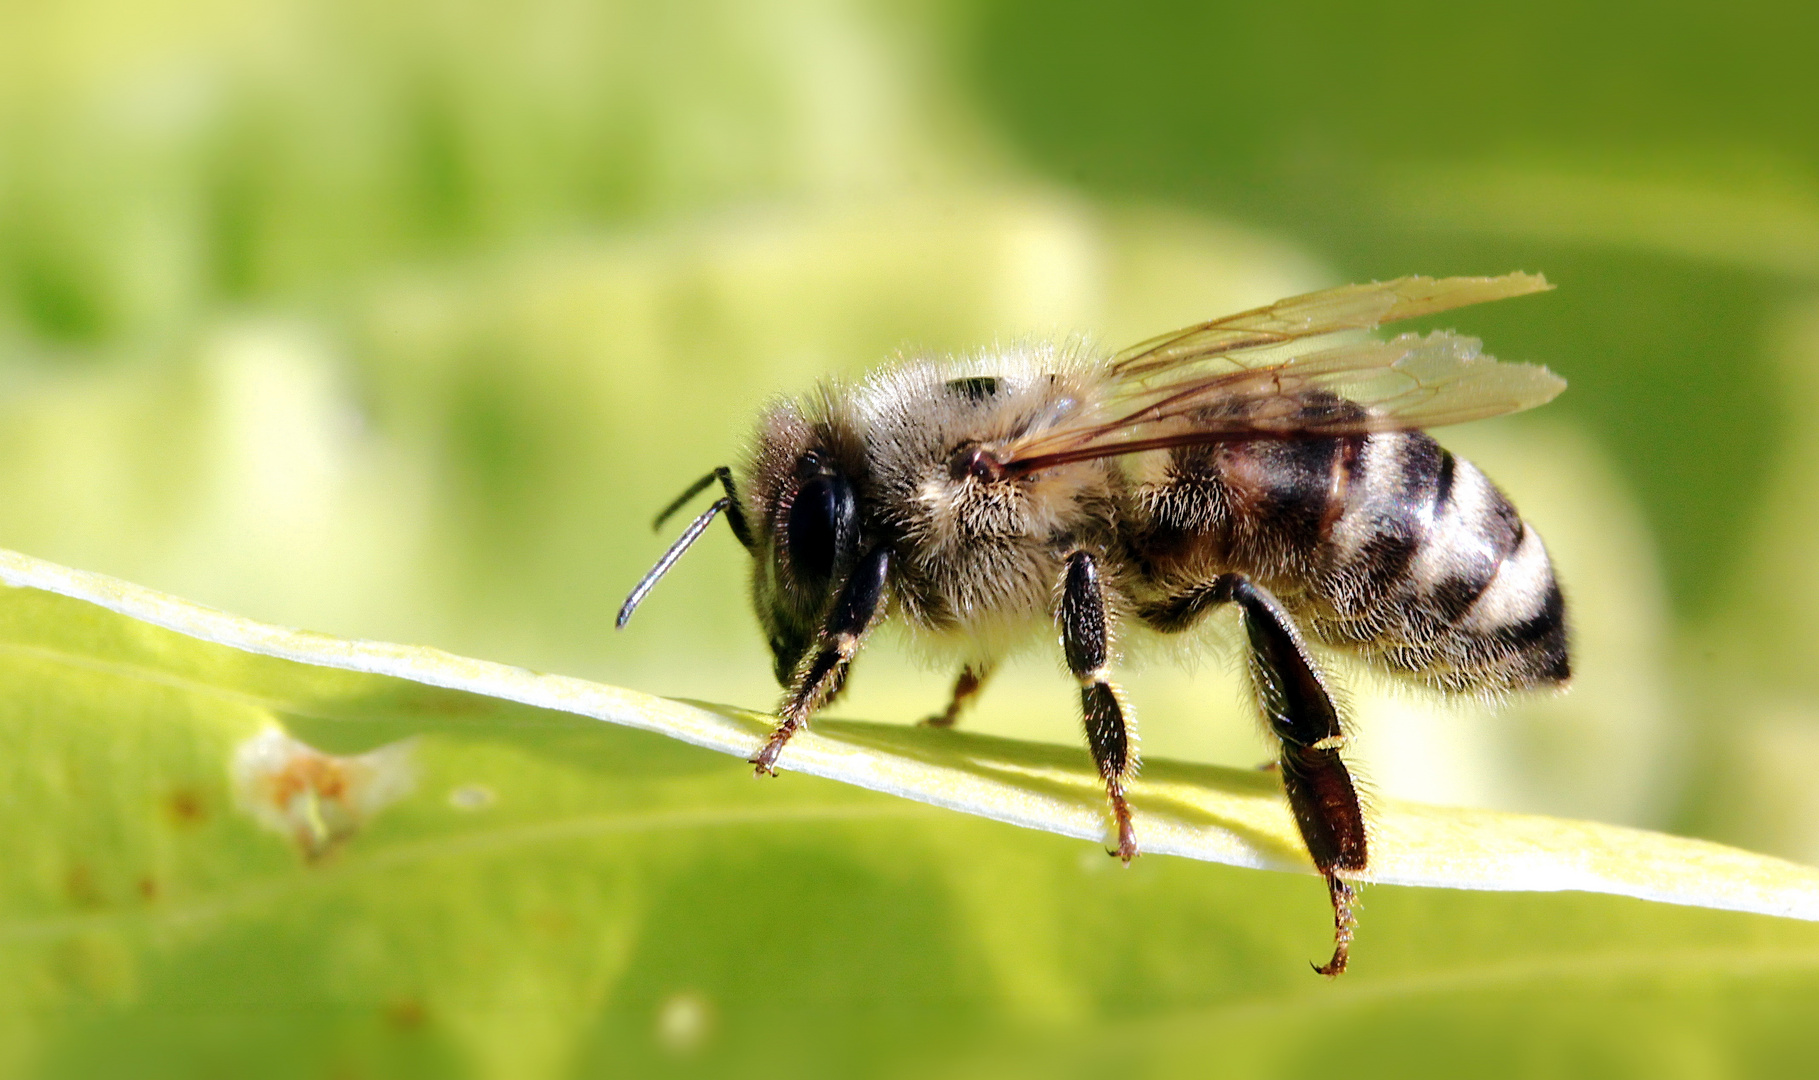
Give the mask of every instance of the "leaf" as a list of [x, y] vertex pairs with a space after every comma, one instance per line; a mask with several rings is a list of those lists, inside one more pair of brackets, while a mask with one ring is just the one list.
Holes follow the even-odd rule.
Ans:
[[[1283, 1075], [1324, 1075], [1337, 1039], [1356, 1068], [1390, 1067], [1409, 1046], [1371, 1033], [1450, 1029], [1498, 1067], [1539, 1051], [1651, 1066], [1663, 1046], [1751, 1062], [1794, 1053], [1819, 990], [1819, 929], [1804, 923], [1600, 898], [1372, 888], [1353, 971], [1334, 989], [1304, 968], [1327, 944], [1323, 891], [1315, 879], [1147, 857], [1126, 873], [1092, 847], [798, 774], [758, 783], [740, 758], [700, 752], [664, 735], [745, 755], [765, 725], [761, 718], [403, 646], [348, 641], [260, 625], [112, 580], [9, 554], [0, 557], [1, 778], [0, 1071], [10, 1075], [463, 1075], [528, 1078], [697, 1068], [705, 1075], [1087, 1072], [1125, 1060], [1133, 1072], [1185, 1072], [1208, 1055]], [[1811, 871], [1687, 841], [1595, 826], [1384, 803], [1375, 814], [1386, 871], [1480, 884], [1678, 886], [1677, 897], [1795, 911], [1811, 901]], [[795, 749], [795, 767], [1096, 839], [1102, 823], [1082, 753], [960, 734], [830, 721]], [[1269, 774], [1155, 762], [1142, 792], [1151, 846], [1293, 869], [1301, 860]], [[1637, 855], [1704, 861], [1705, 872], [1631, 866]], [[1464, 1044], [1413, 1040], [1435, 1056]], [[1323, 1038], [1295, 1039], [1311, 1015]], [[1775, 1002], [1734, 1015], [1732, 1000]]]
[[[1375, 883], [1491, 890], [1546, 891], [1572, 889], [1819, 921], [1819, 869], [1687, 838], [1589, 822], [1381, 800], [1371, 807], [1372, 866], [1363, 879]], [[430, 648], [347, 640], [259, 624], [99, 575], [63, 568], [12, 552], [0, 552], [0, 581], [81, 600], [200, 639], [285, 660], [395, 678], [620, 724], [743, 758], [754, 752], [772, 723], [758, 714], [723, 706], [669, 701], [614, 687], [461, 657]], [[944, 731], [826, 719], [790, 743], [783, 762], [787, 769], [1017, 825], [1092, 840], [1104, 835], [1103, 787], [1086, 756], [1060, 747]], [[1132, 791], [1143, 850], [1254, 868], [1312, 871], [1274, 775], [1172, 761], [1150, 761]], [[415, 730], [436, 730], [433, 717]]]

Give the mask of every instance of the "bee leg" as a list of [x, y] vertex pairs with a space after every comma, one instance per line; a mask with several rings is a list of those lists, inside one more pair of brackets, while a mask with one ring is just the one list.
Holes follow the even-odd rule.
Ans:
[[1304, 643], [1286, 611], [1272, 595], [1243, 576], [1229, 573], [1216, 580], [1213, 590], [1241, 607], [1250, 647], [1250, 669], [1259, 705], [1282, 747], [1281, 776], [1300, 831], [1315, 865], [1326, 878], [1335, 918], [1335, 951], [1328, 963], [1314, 970], [1333, 977], [1345, 970], [1353, 933], [1355, 892], [1343, 877], [1366, 869], [1367, 847], [1362, 811], [1351, 779], [1339, 753], [1345, 738], [1337, 710]]
[[832, 606], [817, 639], [817, 646], [798, 668], [792, 688], [779, 710], [781, 721], [762, 748], [749, 760], [759, 775], [774, 774], [777, 757], [790, 738], [807, 725], [809, 717], [842, 688], [851, 662], [880, 609], [888, 576], [890, 557], [888, 548], [881, 546], [862, 556]]
[[953, 726], [961, 713], [979, 693], [994, 669], [994, 665], [982, 662], [965, 665], [955, 682], [949, 703], [943, 712], [926, 718], [921, 722], [926, 726], [946, 728]]
[[1118, 835], [1118, 847], [1114, 854], [1128, 864], [1137, 853], [1130, 806], [1124, 794], [1124, 783], [1135, 773], [1136, 763], [1120, 701], [1108, 677], [1108, 629], [1103, 593], [1094, 557], [1085, 552], [1074, 552], [1066, 562], [1059, 615], [1065, 656], [1071, 673], [1079, 680], [1086, 739], [1104, 780]]

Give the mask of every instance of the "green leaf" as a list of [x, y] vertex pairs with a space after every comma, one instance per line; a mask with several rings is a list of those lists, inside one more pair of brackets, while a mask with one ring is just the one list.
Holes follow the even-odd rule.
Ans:
[[[931, 809], [922, 802], [1099, 841], [1102, 799], [1082, 751], [951, 732], [828, 720], [790, 747], [785, 778], [755, 783], [743, 761], [767, 726], [764, 718], [406, 646], [350, 641], [254, 623], [133, 586], [9, 553], [0, 555], [0, 731], [5, 733], [5, 873], [0, 907], [0, 1070], [16, 1075], [451, 1075], [544, 1077], [672, 1068], [712, 1075], [1090, 1072], [1127, 1060], [1137, 1072], [1178, 1073], [1214, 1055], [1285, 1075], [1317, 1074], [1330, 1062], [1292, 1037], [1313, 1017], [1357, 1066], [1398, 1058], [1411, 1045], [1371, 1034], [1428, 1022], [1471, 1034], [1473, 1053], [1516, 1035], [1486, 1024], [1507, 1012], [1530, 1017], [1522, 1042], [1648, 1067], [1660, 1052], [1623, 1049], [1652, 1024], [1723, 1058], [1793, 1052], [1786, 1003], [1819, 1001], [1819, 929], [1804, 923], [1587, 896], [1493, 898], [1446, 890], [1370, 889], [1353, 971], [1332, 988], [1305, 969], [1326, 948], [1327, 914], [1318, 880], [1150, 857], [1124, 872], [1092, 846]], [[1491, 889], [1582, 889], [1813, 918], [1819, 871], [1704, 843], [1588, 823], [1383, 802], [1373, 807], [1378, 880]], [[1148, 851], [1282, 869], [1307, 868], [1272, 774], [1154, 761], [1136, 790]], [[1717, 982], [1784, 1003], [1739, 1020], [1709, 992]], [[1598, 1024], [1641, 993], [1649, 1018], [1606, 1033]]]
[[[1819, 869], [1696, 840], [1589, 822], [1384, 800], [1371, 806], [1372, 866], [1363, 880], [1386, 884], [1520, 891], [1583, 890], [1819, 921]], [[266, 626], [125, 583], [0, 551], [0, 581], [77, 599], [209, 642], [284, 660], [397, 679], [620, 724], [743, 758], [757, 749], [773, 721], [748, 711], [711, 704], [672, 701], [591, 682], [461, 657], [430, 648], [359, 641]], [[788, 769], [1003, 822], [1096, 840], [1104, 833], [1103, 787], [1086, 754], [1061, 747], [946, 731], [823, 719], [792, 741], [783, 760]], [[1148, 762], [1133, 790], [1143, 850], [1254, 868], [1312, 871], [1277, 778], [1266, 773], [1162, 760]], [[396, 719], [397, 735], [442, 731], [445, 721], [433, 711]]]

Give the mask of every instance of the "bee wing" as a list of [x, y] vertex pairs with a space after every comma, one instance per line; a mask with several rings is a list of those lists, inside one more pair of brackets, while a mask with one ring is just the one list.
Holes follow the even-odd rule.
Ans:
[[1388, 323], [1478, 303], [1552, 289], [1543, 276], [1513, 273], [1497, 277], [1405, 277], [1386, 282], [1346, 286], [1284, 299], [1273, 304], [1174, 331], [1132, 346], [1109, 360], [1109, 370], [1118, 380], [1147, 378], [1184, 365], [1225, 357], [1233, 367], [1248, 367], [1241, 354], [1254, 350], [1268, 351], [1316, 336], [1347, 330], [1366, 330]]
[[1482, 353], [1479, 340], [1447, 332], [1405, 334], [1388, 341], [1360, 340], [1247, 366], [1231, 366], [1157, 384], [1131, 384], [1103, 414], [1035, 432], [1004, 449], [1004, 464], [1014, 472], [1025, 473], [1066, 463], [1142, 451], [1265, 438], [1329, 437], [1440, 426], [1522, 410], [1547, 402], [1564, 389], [1566, 382], [1543, 367], [1500, 362]]

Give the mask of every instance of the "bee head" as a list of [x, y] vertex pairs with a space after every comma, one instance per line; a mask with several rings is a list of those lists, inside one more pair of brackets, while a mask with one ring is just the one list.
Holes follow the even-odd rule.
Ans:
[[793, 455], [780, 475], [754, 476], [752, 483], [759, 525], [755, 539], [754, 603], [773, 655], [774, 672], [779, 682], [787, 685], [813, 641], [830, 605], [857, 560], [860, 543], [860, 515], [852, 481], [825, 450], [806, 446]]
[[718, 468], [691, 486], [657, 517], [657, 527], [717, 481], [726, 494], [697, 517], [631, 592], [618, 613], [617, 624], [622, 629], [649, 592], [722, 512], [739, 540], [753, 557], [753, 602], [772, 654], [777, 681], [788, 686], [857, 562], [861, 546], [860, 511], [851, 472], [839, 463], [854, 456], [830, 450], [831, 435], [811, 428], [790, 404], [776, 406], [764, 418], [751, 456], [738, 483], [729, 468]]

